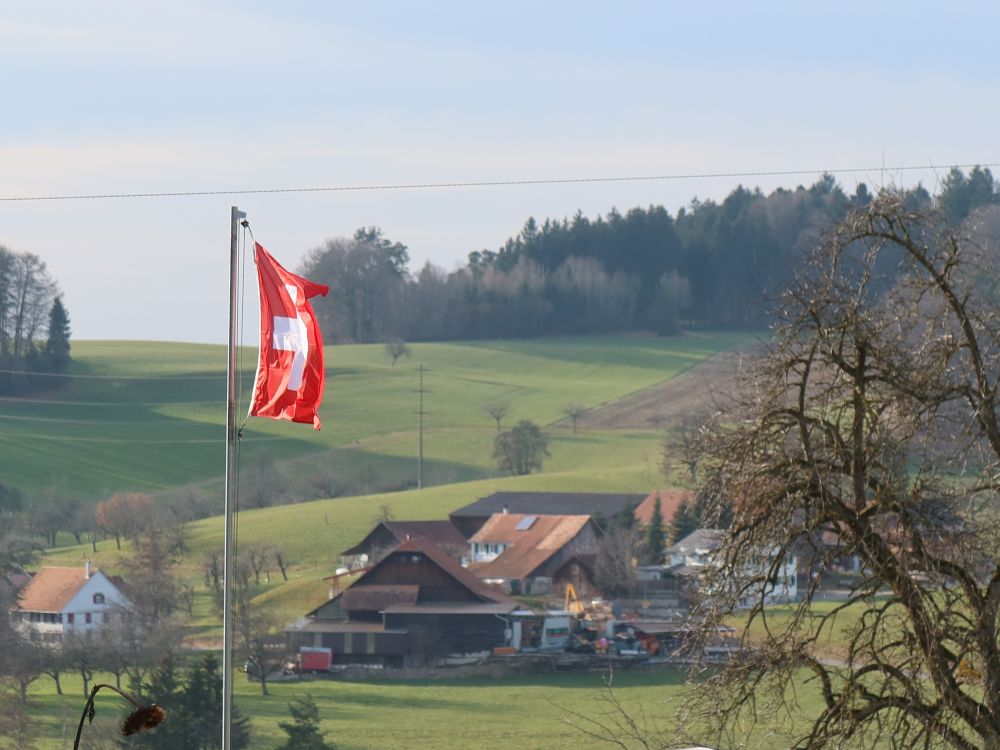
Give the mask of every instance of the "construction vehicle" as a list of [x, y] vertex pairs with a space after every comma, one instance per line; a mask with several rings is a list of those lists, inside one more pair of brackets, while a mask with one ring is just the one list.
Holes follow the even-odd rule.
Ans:
[[564, 609], [570, 612], [575, 616], [579, 618], [583, 616], [584, 612], [584, 608], [578, 597], [574, 587], [571, 583], [567, 583], [565, 591], [565, 596]]

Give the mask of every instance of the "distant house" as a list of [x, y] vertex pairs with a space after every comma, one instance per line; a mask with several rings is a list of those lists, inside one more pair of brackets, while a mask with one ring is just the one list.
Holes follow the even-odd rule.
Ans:
[[435, 663], [449, 656], [487, 652], [494, 648], [508, 645], [513, 634], [511, 614], [518, 606], [512, 599], [486, 585], [439, 548], [421, 536], [404, 541], [364, 573], [351, 585], [286, 629], [290, 647], [297, 650], [303, 647], [331, 649], [333, 666], [351, 664], [375, 667], [397, 667]]
[[467, 538], [472, 537], [494, 514], [506, 512], [517, 514], [550, 515], [584, 515], [592, 517], [599, 515], [608, 518], [624, 511], [632, 511], [648, 497], [643, 494], [546, 492], [498, 492], [450, 513], [449, 520]]
[[387, 520], [379, 523], [357, 544], [341, 553], [341, 559], [350, 568], [364, 567], [379, 560], [400, 544], [408, 539], [422, 538], [430, 542], [461, 563], [468, 553], [468, 545], [466, 539], [450, 521], [443, 520], [402, 521]]
[[112, 621], [129, 603], [122, 590], [121, 578], [111, 578], [94, 568], [88, 560], [83, 567], [43, 567], [20, 589], [16, 608], [10, 613], [15, 626], [32, 637], [44, 642], [58, 642], [68, 633], [86, 633]]
[[586, 515], [536, 515], [513, 513], [498, 513], [491, 516], [487, 521], [469, 540], [471, 550], [469, 570], [488, 583], [501, 585], [512, 594], [549, 594], [557, 574], [574, 556], [578, 564], [582, 564], [582, 557], [596, 554], [599, 532], [592, 519]]
[[696, 530], [676, 543], [666, 551], [672, 567], [693, 567], [698, 568], [711, 565], [715, 554], [721, 545], [724, 532], [716, 529], [702, 529]]
[[[716, 557], [726, 532], [715, 529], [698, 529], [666, 550], [673, 573], [688, 580], [691, 586], [698, 587], [698, 580], [705, 569], [716, 564]], [[774, 603], [794, 601], [797, 596], [797, 558], [793, 555], [789, 555], [781, 563], [775, 583], [769, 584], [765, 590], [765, 601]], [[746, 573], [748, 577], [763, 575], [764, 570], [775, 557], [775, 551], [763, 551], [759, 569], [747, 569]], [[751, 606], [755, 597], [745, 597], [740, 603], [741, 607]], [[703, 590], [702, 594], [711, 594]]]

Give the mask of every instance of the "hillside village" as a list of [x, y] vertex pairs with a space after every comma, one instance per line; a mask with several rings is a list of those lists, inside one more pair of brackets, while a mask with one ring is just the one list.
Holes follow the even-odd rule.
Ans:
[[[342, 552], [327, 579], [329, 598], [284, 627], [287, 650], [282, 669], [302, 672], [442, 667], [491, 661], [515, 665], [519, 656], [562, 655], [559, 665], [586, 665], [585, 655], [617, 656], [633, 662], [667, 662], [681, 658], [685, 636], [695, 626], [689, 616], [691, 603], [699, 594], [699, 575], [711, 565], [719, 531], [699, 528], [667, 548], [658, 563], [646, 564], [632, 553], [624, 562], [632, 577], [630, 586], [600, 573], [609, 519], [626, 519], [645, 535], [655, 515], [663, 521], [662, 535], [682, 504], [693, 500], [689, 491], [656, 491], [646, 494], [543, 492], [497, 492], [453, 511], [446, 520], [381, 520], [358, 542]], [[107, 576], [87, 562], [79, 568], [46, 566], [34, 575], [12, 572], [4, 582], [18, 591], [12, 621], [23, 634], [43, 643], [58, 643], [68, 634], [83, 635], [105, 628], [123, 627], [130, 604], [128, 583], [119, 576]], [[794, 562], [770, 597], [773, 602], [791, 601], [797, 596]], [[737, 646], [732, 634], [719, 632], [718, 654], [724, 656]]]
[[[669, 547], [659, 563], [643, 565], [635, 557], [626, 562], [633, 568], [634, 582], [628, 595], [608, 595], [601, 587], [622, 590], [599, 576], [601, 542], [607, 520], [627, 513], [638, 527], [648, 527], [655, 511], [667, 524], [692, 493], [684, 491], [657, 491], [647, 494], [498, 492], [467, 505], [436, 521], [381, 521], [360, 542], [341, 553], [339, 570], [328, 578], [329, 598], [285, 628], [290, 651], [306, 671], [427, 667], [512, 659], [518, 655], [594, 654], [622, 656], [637, 661], [681, 659], [685, 635], [694, 625], [689, 616], [691, 603], [699, 594], [699, 573], [711, 565], [719, 532], [700, 528]], [[792, 601], [797, 594], [794, 559], [769, 597], [772, 602]], [[735, 639], [719, 633], [719, 654], [737, 648]], [[556, 664], [579, 664], [580, 660], [560, 659]]]

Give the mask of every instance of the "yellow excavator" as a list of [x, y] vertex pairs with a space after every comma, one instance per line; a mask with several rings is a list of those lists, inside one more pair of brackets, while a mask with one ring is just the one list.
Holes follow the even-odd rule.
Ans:
[[565, 596], [564, 609], [581, 618], [584, 613], [584, 608], [579, 599], [576, 591], [573, 585], [570, 583], [566, 585]]

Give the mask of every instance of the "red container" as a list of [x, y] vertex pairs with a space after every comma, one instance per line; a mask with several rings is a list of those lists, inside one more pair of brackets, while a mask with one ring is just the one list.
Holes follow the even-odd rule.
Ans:
[[332, 663], [333, 654], [331, 649], [323, 648], [301, 648], [299, 658], [300, 670], [304, 672], [309, 671], [329, 671]]

